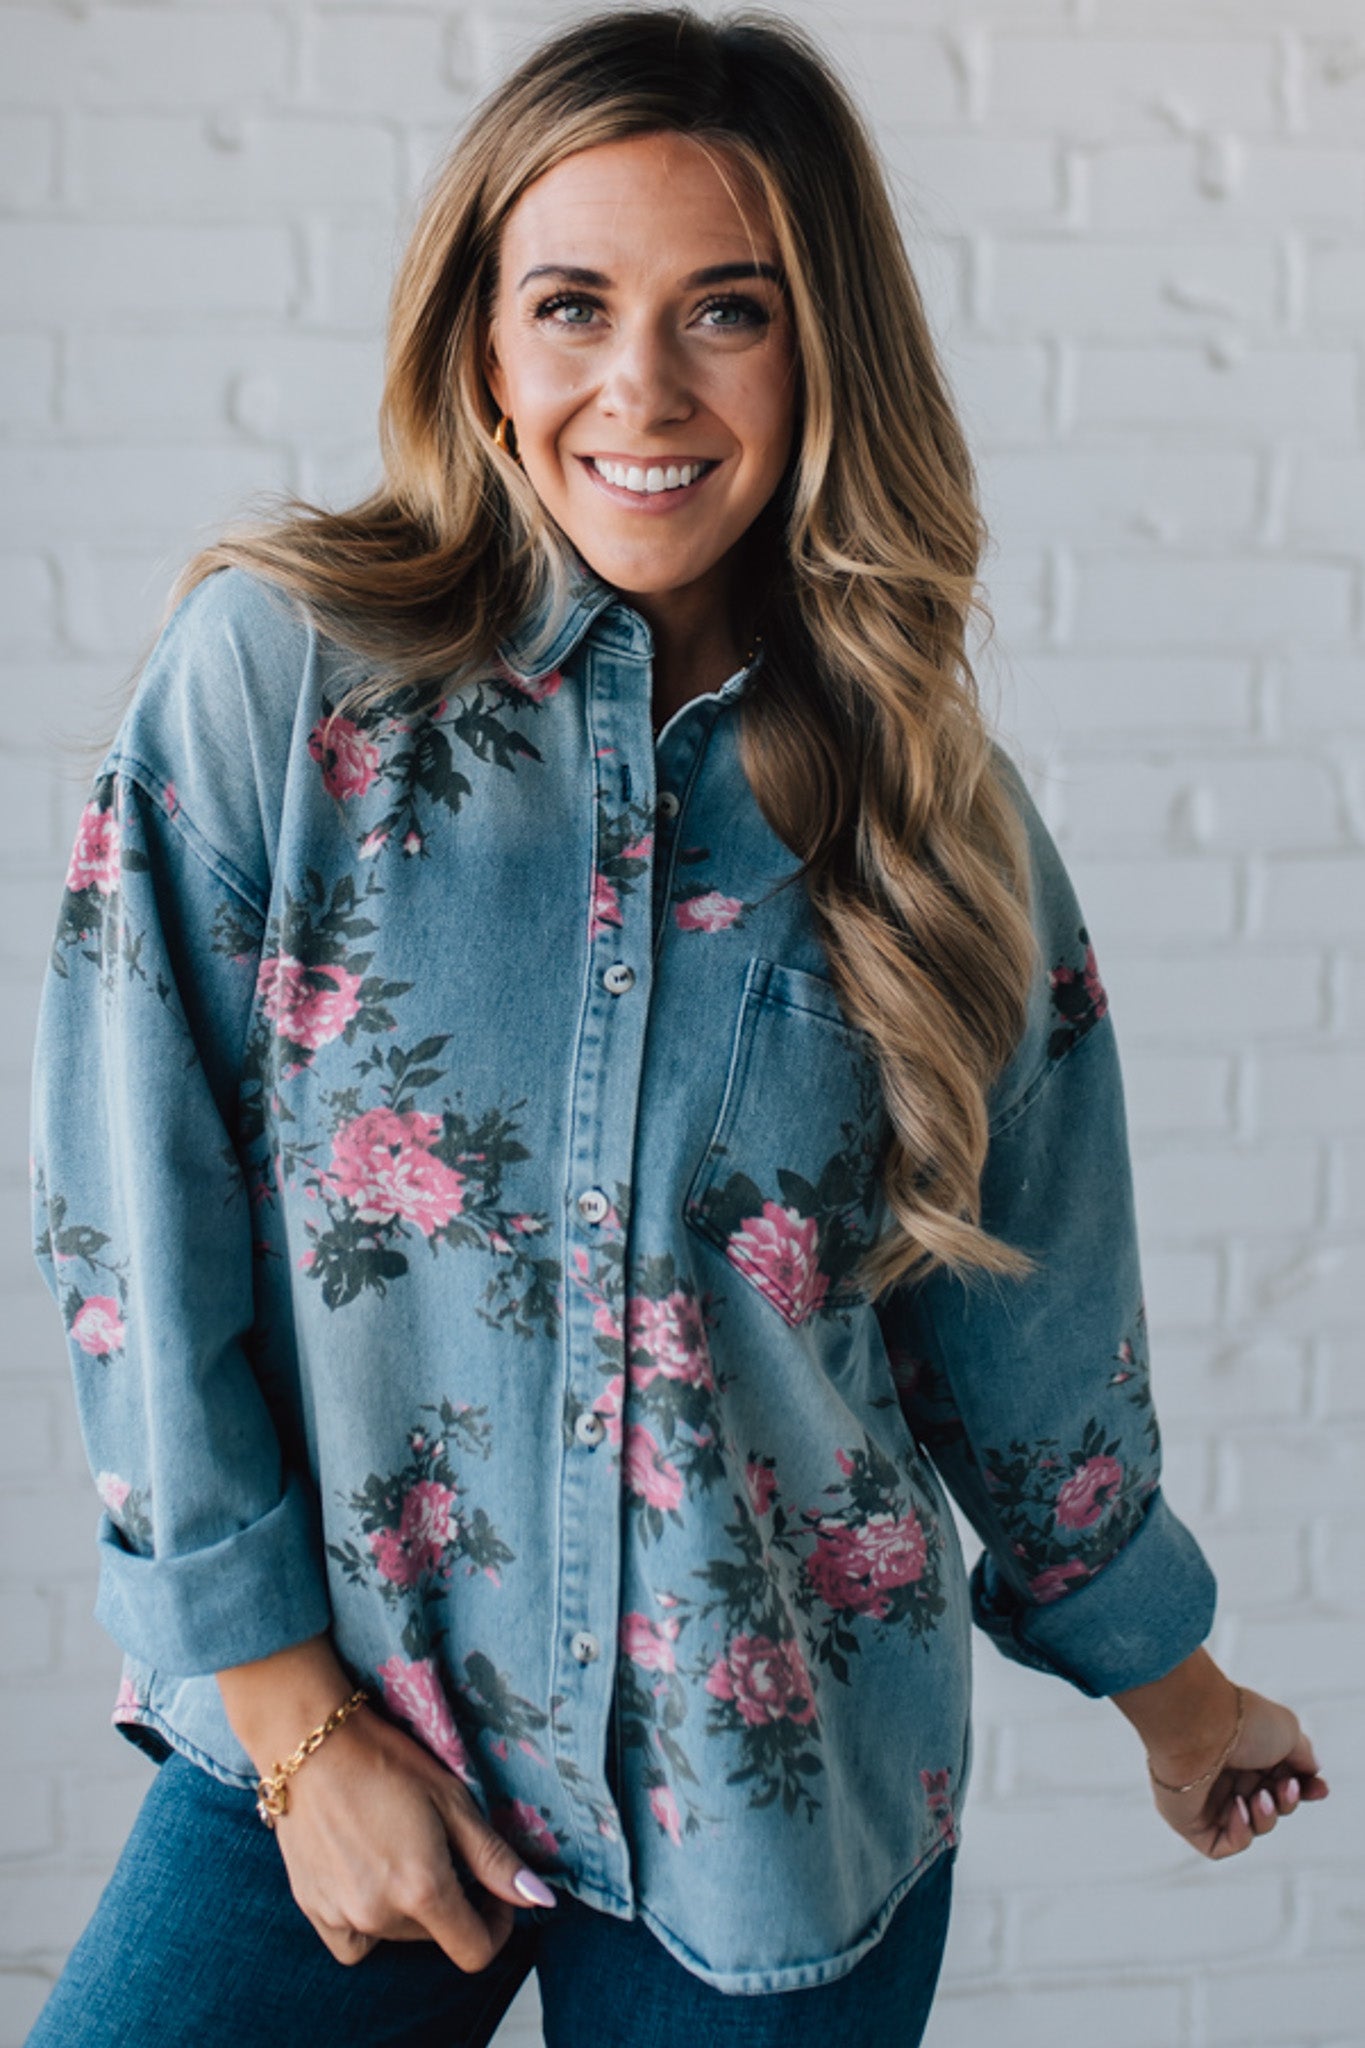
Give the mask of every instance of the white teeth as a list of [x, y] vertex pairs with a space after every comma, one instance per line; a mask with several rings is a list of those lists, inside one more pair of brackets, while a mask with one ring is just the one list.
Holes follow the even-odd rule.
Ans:
[[651, 465], [647, 470], [640, 467], [593, 458], [593, 466], [604, 478], [620, 488], [625, 488], [642, 495], [653, 494], [688, 486], [703, 474], [708, 465], [703, 462], [666, 466]]

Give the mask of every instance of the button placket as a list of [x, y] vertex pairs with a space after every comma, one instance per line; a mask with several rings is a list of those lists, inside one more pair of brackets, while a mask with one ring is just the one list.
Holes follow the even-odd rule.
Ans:
[[629, 1220], [629, 1194], [648, 1009], [647, 980], [651, 956], [652, 849], [648, 733], [648, 637], [641, 626], [623, 648], [620, 621], [608, 618], [608, 629], [587, 653], [587, 759], [598, 765], [589, 892], [596, 906], [599, 869], [621, 849], [635, 848], [611, 916], [592, 915], [592, 972], [584, 986], [574, 1064], [566, 1161], [570, 1264], [563, 1319], [563, 1398], [573, 1415], [569, 1438], [576, 1452], [562, 1464], [558, 1518], [560, 1569], [557, 1575], [555, 1685], [565, 1704], [554, 1750], [575, 1815], [577, 1857], [585, 1873], [607, 1889], [629, 1893], [630, 1876], [620, 1835], [604, 1820], [606, 1785], [599, 1786], [613, 1678], [610, 1650], [618, 1624], [621, 1577], [620, 1463], [604, 1448], [611, 1439], [606, 1419], [592, 1405], [603, 1396], [600, 1290], [613, 1284], [618, 1247]]

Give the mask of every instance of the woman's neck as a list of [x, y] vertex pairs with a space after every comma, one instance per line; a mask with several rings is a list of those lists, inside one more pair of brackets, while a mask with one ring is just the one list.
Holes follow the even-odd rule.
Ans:
[[656, 731], [681, 706], [696, 696], [715, 690], [742, 665], [744, 655], [726, 603], [714, 593], [681, 593], [653, 594], [631, 600], [651, 628], [654, 643], [652, 700]]

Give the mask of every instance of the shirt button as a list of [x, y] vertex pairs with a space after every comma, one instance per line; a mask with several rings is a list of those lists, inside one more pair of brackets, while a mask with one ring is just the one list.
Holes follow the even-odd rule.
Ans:
[[600, 1414], [590, 1410], [580, 1413], [575, 1424], [575, 1434], [579, 1442], [585, 1445], [594, 1446], [601, 1440], [605, 1433], [605, 1424]]
[[608, 1198], [604, 1192], [597, 1188], [589, 1188], [581, 1193], [577, 1199], [577, 1207], [584, 1220], [591, 1223], [598, 1223], [607, 1215], [610, 1205]]
[[665, 789], [658, 792], [657, 801], [657, 810], [659, 815], [666, 819], [671, 819], [676, 816], [679, 809], [679, 799], [673, 791]]
[[596, 1636], [586, 1631], [580, 1631], [574, 1635], [571, 1645], [572, 1653], [576, 1660], [582, 1664], [589, 1663], [599, 1657], [600, 1645]]
[[624, 962], [615, 962], [605, 970], [603, 977], [604, 986], [612, 995], [622, 995], [631, 988], [635, 980], [635, 973], [632, 967]]

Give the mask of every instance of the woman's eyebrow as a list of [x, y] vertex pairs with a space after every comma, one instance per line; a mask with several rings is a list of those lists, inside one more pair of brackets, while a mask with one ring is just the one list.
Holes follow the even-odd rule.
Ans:
[[[711, 266], [697, 271], [681, 280], [681, 288], [689, 289], [741, 279], [766, 278], [780, 285], [784, 281], [777, 265], [761, 262], [734, 262]], [[555, 277], [571, 283], [594, 288], [610, 288], [611, 280], [606, 274], [587, 268], [557, 264], [543, 264], [528, 270], [520, 280], [517, 289], [522, 290], [531, 280], [543, 277]]]

